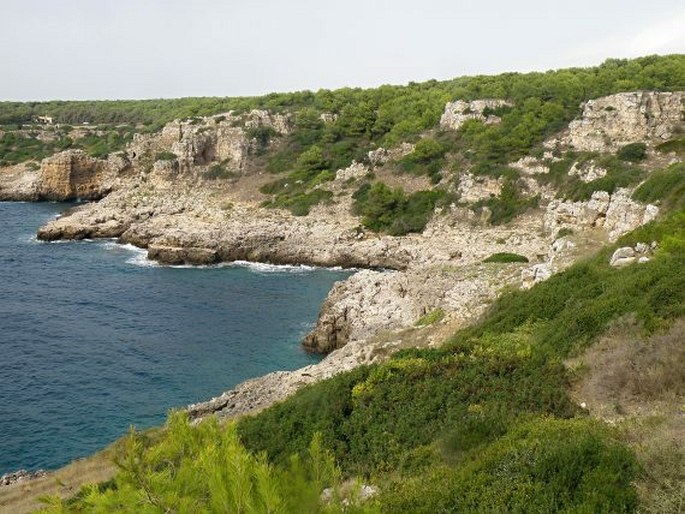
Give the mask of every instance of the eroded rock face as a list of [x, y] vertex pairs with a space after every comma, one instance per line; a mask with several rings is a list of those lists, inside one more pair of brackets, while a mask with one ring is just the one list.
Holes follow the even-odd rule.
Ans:
[[453, 102], [447, 102], [444, 112], [440, 120], [440, 126], [443, 128], [457, 130], [468, 120], [478, 120], [488, 124], [500, 123], [501, 119], [493, 114], [489, 114], [485, 111], [513, 105], [506, 100], [496, 99], [481, 99], [483, 100], [465, 101], [460, 100]]
[[458, 192], [462, 201], [470, 203], [489, 198], [499, 196], [502, 190], [503, 180], [501, 179], [484, 176], [476, 176], [469, 172], [465, 172], [459, 176]]
[[685, 92], [626, 92], [591, 100], [586, 103], [581, 118], [570, 123], [569, 130], [568, 143], [577, 150], [588, 151], [613, 151], [625, 145], [636, 142], [644, 142], [648, 144], [657, 144], [671, 138], [674, 132], [685, 121], [685, 113], [683, 105], [685, 98]]
[[593, 161], [591, 160], [583, 163], [575, 162], [568, 171], [568, 176], [577, 176], [582, 182], [588, 183], [603, 177], [607, 175], [607, 170], [598, 165]]
[[245, 115], [235, 115], [230, 112], [220, 115], [189, 120], [175, 120], [169, 123], [157, 134], [150, 136], [136, 135], [129, 151], [139, 164], [161, 152], [170, 152], [175, 155], [181, 172], [191, 174], [199, 167], [219, 163], [227, 169], [234, 172], [243, 172], [249, 155], [261, 143], [249, 137], [251, 129], [262, 127], [270, 128], [277, 134], [288, 135], [292, 129], [292, 124], [289, 116], [280, 114], [272, 114], [264, 110], [254, 110]]
[[399, 146], [389, 149], [381, 147], [368, 152], [368, 158], [370, 163], [374, 166], [380, 166], [389, 161], [401, 158], [413, 152], [415, 147], [415, 145], [411, 143], [403, 142]]
[[85, 199], [89, 200], [98, 199], [104, 196], [111, 190], [117, 175], [128, 163], [123, 157], [118, 156], [108, 160], [97, 159], [89, 156], [82, 150], [68, 150], [44, 159], [41, 164], [38, 192], [39, 199], [62, 201], [76, 199]]
[[534, 157], [530, 156], [526, 156], [508, 165], [519, 170], [525, 175], [532, 176], [540, 174], [546, 174], [550, 172], [549, 167], [545, 163]]
[[28, 168], [23, 164], [3, 168], [0, 168], [0, 201], [35, 201], [39, 199], [38, 190], [40, 179], [40, 171]]
[[610, 241], [615, 241], [622, 235], [654, 219], [658, 213], [658, 207], [650, 204], [644, 205], [634, 201], [630, 197], [630, 190], [621, 188], [616, 190], [612, 195], [604, 191], [595, 191], [589, 201], [574, 202], [555, 200], [548, 205], [545, 215], [544, 226], [549, 233], [555, 233], [561, 228], [569, 228], [573, 230], [583, 230], [589, 228], [603, 228], [606, 232]]

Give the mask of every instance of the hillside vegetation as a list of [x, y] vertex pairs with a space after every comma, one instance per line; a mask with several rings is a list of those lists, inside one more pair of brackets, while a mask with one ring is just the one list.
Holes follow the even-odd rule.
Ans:
[[[98, 158], [125, 148], [133, 130], [152, 133], [174, 118], [200, 121], [200, 117], [226, 112], [244, 113], [256, 108], [289, 114], [293, 125], [291, 134], [280, 136], [268, 127], [251, 128], [248, 135], [258, 142], [260, 158], [275, 178], [261, 188], [265, 206], [288, 209], [296, 215], [305, 215], [318, 203], [336, 201], [328, 183], [334, 179], [336, 170], [349, 166], [353, 161], [368, 162], [368, 152], [380, 147], [392, 148], [404, 142], [417, 144], [411, 153], [391, 161], [387, 167], [394, 173], [428, 178], [432, 194], [418, 195], [395, 188], [391, 195], [382, 188], [387, 185], [372, 175], [351, 181], [347, 186], [365, 199], [365, 188], [374, 186], [370, 204], [359, 200], [356, 207], [367, 229], [398, 235], [422, 231], [436, 206], [460, 201], [455, 192], [461, 172], [468, 169], [477, 176], [500, 178], [505, 181], [500, 195], [469, 205], [478, 212], [488, 209], [491, 223], [501, 224], [538, 205], [538, 197], [525, 195], [518, 180], [520, 172], [506, 165], [526, 155], [542, 155], [541, 143], [577, 117], [584, 101], [622, 91], [649, 90], [668, 91], [685, 90], [685, 55], [622, 60], [612, 59], [597, 67], [559, 70], [542, 73], [508, 73], [495, 76], [479, 76], [375, 88], [308, 91], [239, 98], [191, 98], [171, 100], [0, 103], [0, 124], [5, 132], [0, 139], [0, 165], [35, 160], [65, 148], [82, 148]], [[637, 162], [641, 148], [628, 148], [620, 155], [566, 155], [543, 180], [552, 181], [568, 199], [584, 199], [595, 190], [610, 190], [639, 182], [640, 171], [627, 161]], [[498, 125], [469, 120], [457, 131], [440, 129], [439, 120], [447, 102], [457, 99], [468, 101], [484, 98], [506, 99], [510, 104], [485, 112], [502, 118]], [[612, 172], [598, 184], [587, 184], [565, 174], [575, 161], [595, 158]], [[37, 116], [48, 114], [57, 123], [49, 142], [37, 138], [32, 122]], [[80, 126], [87, 121], [91, 130], [85, 138], [70, 138], [71, 124]], [[664, 143], [664, 151], [678, 150], [679, 139]], [[212, 176], [222, 177], [218, 167]]]
[[[111, 482], [87, 487], [70, 499], [48, 498], [46, 512], [556, 512], [681, 512], [685, 501], [685, 458], [683, 416], [685, 353], [680, 328], [685, 321], [685, 171], [682, 163], [665, 164], [651, 173], [641, 165], [647, 150], [638, 143], [609, 154], [575, 152], [559, 156], [542, 180], [554, 186], [559, 199], [586, 200], [594, 193], [634, 185], [633, 199], [660, 205], [660, 217], [530, 289], [504, 292], [478, 322], [453, 334], [439, 348], [402, 350], [383, 363], [359, 367], [302, 389], [284, 402], [222, 426], [209, 419], [194, 427], [183, 413], [171, 413], [165, 429], [147, 433], [131, 432], [116, 449], [119, 472]], [[395, 177], [423, 177], [428, 185], [419, 191], [390, 185], [374, 175], [352, 180], [348, 185], [355, 211], [366, 229], [396, 235], [422, 231], [436, 208], [460, 201], [453, 184], [462, 170], [502, 180], [502, 193], [468, 206], [475, 210], [489, 209], [491, 223], [500, 224], [537, 205], [538, 198], [524, 195], [517, 171], [507, 164], [526, 155], [542, 155], [541, 143], [578, 115], [582, 101], [616, 92], [645, 89], [685, 91], [685, 55], [609, 61], [596, 68], [472, 77], [403, 86], [268, 95], [260, 98], [159, 100], [140, 102], [52, 102], [41, 104], [0, 104], [0, 122], [22, 124], [38, 114], [51, 114], [63, 122], [130, 123], [154, 128], [171, 119], [261, 108], [292, 113], [294, 130], [288, 135], [254, 133], [266, 171], [275, 175], [262, 189], [266, 206], [306, 215], [314, 204], [336, 200], [326, 185], [335, 179], [335, 170], [366, 159], [372, 149], [414, 142], [413, 150], [388, 164]], [[502, 97], [512, 104], [496, 110], [502, 123], [490, 125], [472, 119], [456, 131], [439, 130], [438, 121], [447, 101]], [[629, 374], [631, 403], [577, 397], [577, 392], [597, 377], [615, 382]], [[616, 354], [611, 378], [583, 360], [601, 344], [627, 345], [628, 337], [637, 347]], [[640, 243], [654, 249], [647, 261], [614, 268], [608, 263], [615, 249]], [[592, 160], [608, 171], [605, 176], [587, 183], [567, 173], [573, 164]], [[525, 256], [502, 252], [485, 259], [494, 266], [527, 261]], [[666, 154], [682, 152], [680, 135], [656, 149]], [[423, 327], [439, 321], [445, 313], [437, 309], [416, 322]], [[661, 355], [666, 346], [672, 362], [650, 358], [640, 347]]]

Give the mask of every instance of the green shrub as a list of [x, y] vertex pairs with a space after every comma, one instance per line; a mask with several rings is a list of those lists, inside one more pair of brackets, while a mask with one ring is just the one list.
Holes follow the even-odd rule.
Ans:
[[415, 323], [416, 326], [426, 326], [434, 324], [440, 321], [444, 318], [445, 314], [444, 310], [441, 308], [437, 308], [425, 314], [418, 319]]
[[644, 171], [639, 168], [627, 164], [614, 157], [609, 156], [605, 156], [595, 159], [597, 165], [606, 169], [607, 173], [605, 176], [587, 183], [583, 182], [576, 178], [571, 179], [562, 190], [562, 195], [567, 199], [574, 201], [585, 201], [590, 199], [594, 191], [605, 191], [611, 194], [617, 189], [631, 186], [637, 184], [644, 175]]
[[663, 153], [669, 153], [673, 152], [679, 155], [685, 155], [685, 138], [681, 138], [677, 139], [672, 139], [663, 143], [662, 143], [655, 148], [658, 152]]
[[314, 432], [321, 431], [326, 446], [334, 452], [344, 472], [355, 473], [377, 473], [400, 469], [409, 471], [416, 465], [423, 466], [426, 460], [416, 459], [417, 452], [441, 438], [453, 427], [474, 416], [485, 415], [500, 419], [505, 427], [523, 413], [552, 413], [562, 416], [572, 415], [575, 410], [567, 396], [564, 388], [567, 382], [566, 371], [559, 362], [542, 361], [535, 356], [527, 342], [528, 335], [522, 333], [508, 339], [504, 345], [486, 341], [445, 351], [415, 350], [402, 353], [386, 363], [368, 368], [361, 368], [309, 387], [282, 403], [270, 408], [253, 418], [246, 418], [239, 423], [239, 431], [246, 446], [255, 451], [266, 450], [278, 463], [307, 441]]
[[208, 180], [220, 180], [218, 179], [227, 180], [235, 179], [239, 178], [240, 174], [236, 172], [228, 170], [224, 164], [215, 164], [210, 167], [204, 172], [203, 177]]
[[323, 189], [315, 189], [310, 192], [292, 195], [279, 195], [273, 200], [264, 204], [266, 207], [275, 208], [283, 208], [287, 209], [296, 216], [304, 216], [308, 214], [313, 206], [323, 202], [329, 201], [333, 196], [333, 192]]
[[440, 170], [445, 164], [445, 160], [444, 156], [447, 151], [446, 145], [432, 138], [425, 137], [419, 140], [416, 144], [413, 152], [402, 158], [400, 162], [400, 166], [402, 170], [418, 175], [426, 175], [430, 177], [435, 184], [440, 181]]
[[265, 152], [269, 144], [270, 140], [278, 134], [274, 128], [267, 126], [260, 125], [248, 129], [245, 134], [247, 138], [256, 140], [257, 144], [256, 153], [259, 155]]
[[529, 261], [527, 257], [518, 254], [505, 252], [499, 252], [494, 254], [493, 254], [482, 261], [485, 263], [528, 263]]
[[177, 160], [177, 156], [172, 152], [164, 151], [163, 152], [159, 152], [155, 154], [155, 160], [158, 161], [168, 161]]
[[448, 198], [445, 192], [440, 190], [422, 191], [407, 195], [402, 188], [392, 189], [382, 182], [378, 182], [372, 185], [365, 184], [353, 194], [354, 204], [353, 208], [355, 213], [362, 216], [362, 225], [376, 232], [383, 232], [397, 236], [409, 233], [423, 231], [433, 212], [437, 203]]
[[634, 162], [638, 162], [644, 160], [646, 157], [646, 143], [632, 143], [624, 146], [617, 151], [617, 156], [620, 160]]
[[522, 195], [516, 182], [512, 180], [506, 180], [503, 186], [500, 195], [496, 197], [478, 201], [471, 207], [476, 211], [480, 211], [483, 207], [487, 207], [490, 211], [490, 216], [488, 220], [491, 224], [497, 225], [507, 223], [513, 219], [518, 215], [538, 206], [539, 198], [538, 196], [527, 198]]

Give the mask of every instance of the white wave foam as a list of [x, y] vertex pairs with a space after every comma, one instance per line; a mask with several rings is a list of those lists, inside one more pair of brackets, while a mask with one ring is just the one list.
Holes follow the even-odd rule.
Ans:
[[229, 266], [236, 267], [242, 267], [257, 273], [308, 273], [320, 268], [314, 266], [302, 265], [279, 265], [264, 263], [258, 263], [246, 261], [242, 261], [238, 260], [228, 264]]

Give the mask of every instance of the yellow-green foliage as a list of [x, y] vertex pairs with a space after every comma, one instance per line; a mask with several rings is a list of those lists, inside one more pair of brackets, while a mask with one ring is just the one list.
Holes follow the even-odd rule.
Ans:
[[[72, 500], [62, 501], [57, 498], [46, 499], [49, 505], [44, 512], [100, 512], [161, 513], [174, 512], [241, 513], [245, 514], [319, 512], [374, 512], [374, 505], [358, 506], [358, 498], [348, 496], [349, 507], [343, 507], [340, 491], [340, 473], [330, 453], [323, 448], [320, 435], [315, 435], [303, 456], [295, 455], [290, 458], [286, 466], [276, 467], [269, 463], [265, 454], [252, 454], [241, 445], [233, 422], [221, 428], [213, 417], [193, 427], [184, 413], [178, 412], [170, 414], [167, 428], [157, 442], [132, 429], [115, 459], [120, 471], [112, 483], [86, 487]], [[322, 491], [330, 486], [332, 492], [330, 500], [322, 500]]]

